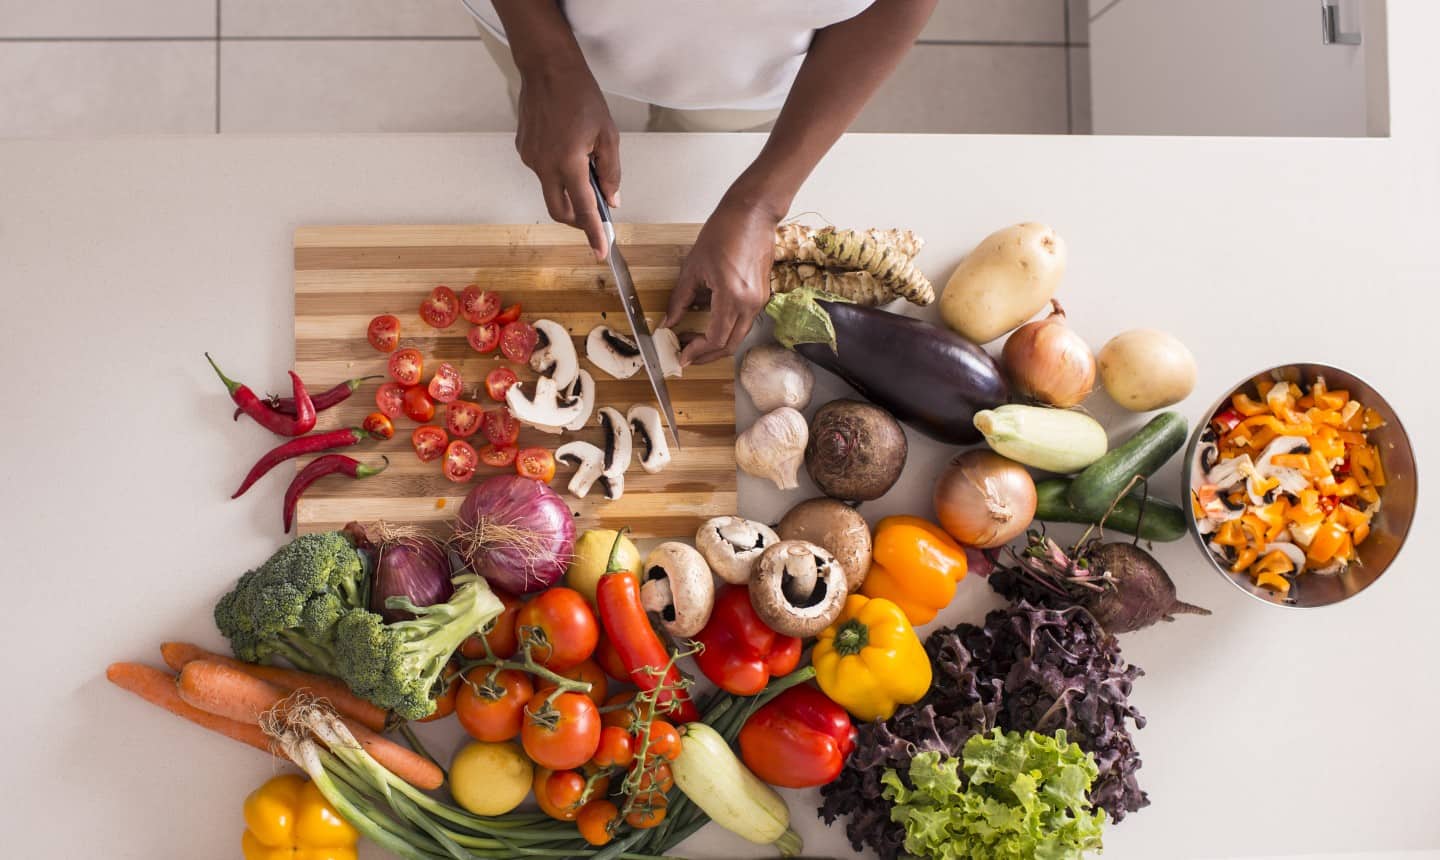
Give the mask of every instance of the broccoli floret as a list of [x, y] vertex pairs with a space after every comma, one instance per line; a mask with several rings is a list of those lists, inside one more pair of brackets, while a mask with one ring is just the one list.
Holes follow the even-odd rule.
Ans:
[[401, 599], [390, 599], [395, 607], [415, 614], [415, 619], [385, 625], [380, 615], [357, 609], [344, 614], [334, 628], [336, 665], [340, 675], [355, 693], [407, 719], [420, 719], [434, 712], [436, 706], [431, 693], [450, 658], [466, 638], [476, 633], [503, 611], [503, 605], [481, 578], [470, 572], [454, 578], [455, 592], [448, 602], [419, 607]]
[[349, 609], [364, 608], [368, 591], [366, 560], [341, 532], [305, 534], [283, 547], [259, 567], [244, 574], [233, 590], [218, 601], [214, 613], [218, 629], [228, 638], [237, 657], [250, 662], [266, 662], [278, 656], [307, 671], [336, 675], [333, 645], [335, 625]]

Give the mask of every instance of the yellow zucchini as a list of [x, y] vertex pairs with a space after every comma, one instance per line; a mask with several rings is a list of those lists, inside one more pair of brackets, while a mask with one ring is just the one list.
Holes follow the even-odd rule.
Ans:
[[786, 857], [797, 855], [803, 847], [802, 839], [789, 826], [790, 819], [788, 807], [781, 796], [747, 769], [734, 753], [721, 735], [707, 724], [695, 722], [684, 725], [681, 753], [670, 765], [677, 786], [716, 823], [753, 843], [772, 846]]

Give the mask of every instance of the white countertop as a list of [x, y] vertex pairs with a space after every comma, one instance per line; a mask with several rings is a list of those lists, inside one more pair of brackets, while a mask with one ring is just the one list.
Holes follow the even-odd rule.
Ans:
[[[504, 136], [219, 137], [0, 142], [0, 277], [10, 329], [0, 380], [10, 417], [0, 456], [8, 611], [0, 641], [8, 695], [0, 732], [12, 745], [0, 787], [6, 857], [235, 857], [242, 797], [276, 767], [258, 754], [186, 725], [105, 684], [103, 666], [116, 659], [154, 660], [164, 638], [222, 645], [209, 614], [215, 599], [282, 540], [275, 525], [283, 481], [269, 481], [236, 503], [225, 498], [237, 477], [273, 440], [229, 419], [229, 405], [200, 354], [211, 349], [237, 377], [273, 385], [291, 361], [291, 230], [302, 223], [529, 222], [545, 218], [538, 190]], [[1180, 407], [1192, 418], [1229, 383], [1273, 362], [1328, 359], [1373, 380], [1407, 422], [1424, 468], [1437, 448], [1433, 338], [1440, 201], [1440, 77], [1426, 61], [1428, 35], [1440, 30], [1440, 6], [1420, 0], [1391, 2], [1393, 140], [1282, 140], [1006, 137], [851, 136], [839, 143], [796, 203], [840, 225], [908, 226], [929, 239], [922, 266], [938, 282], [983, 234], [1019, 219], [1047, 220], [1069, 241], [1070, 270], [1061, 292], [1074, 323], [1097, 346], [1113, 332], [1138, 325], [1170, 328], [1195, 350], [1201, 367], [1196, 395]], [[1124, 637], [1125, 656], [1146, 669], [1133, 698], [1151, 722], [1136, 735], [1152, 805], [1106, 833], [1106, 858], [1253, 857], [1301, 852], [1440, 851], [1436, 800], [1440, 576], [1432, 569], [1440, 544], [1425, 518], [1435, 497], [1423, 481], [1420, 520], [1397, 566], [1368, 593], [1328, 611], [1278, 611], [1249, 600], [1211, 573], [1188, 540], [1159, 549], [1183, 596], [1216, 612]], [[762, 141], [756, 136], [626, 136], [625, 220], [698, 221]], [[865, 513], [928, 512], [930, 480], [950, 451], [915, 434], [903, 482]], [[844, 839], [812, 816], [813, 796], [794, 794], [791, 808], [810, 855], [849, 856]], [[983, 580], [968, 578], [943, 621], [978, 621], [993, 599]], [[774, 518], [794, 501], [742, 476], [742, 513]], [[687, 846], [698, 857], [737, 856], [745, 844], [710, 827]]]

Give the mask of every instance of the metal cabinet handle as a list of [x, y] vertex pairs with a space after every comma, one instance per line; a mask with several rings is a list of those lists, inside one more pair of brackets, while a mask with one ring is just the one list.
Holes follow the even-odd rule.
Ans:
[[1362, 41], [1361, 32], [1345, 32], [1340, 29], [1339, 18], [1339, 0], [1321, 0], [1322, 24], [1322, 43], [1326, 45], [1336, 44], [1343, 45], [1359, 45]]

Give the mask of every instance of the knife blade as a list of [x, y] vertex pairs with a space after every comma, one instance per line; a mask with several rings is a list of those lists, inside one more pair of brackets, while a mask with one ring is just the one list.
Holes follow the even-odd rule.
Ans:
[[666, 381], [660, 369], [658, 353], [627, 264], [619, 248], [610, 211], [600, 187], [594, 161], [590, 165], [590, 182], [595, 195], [599, 213], [608, 243], [607, 259], [620, 296], [623, 309], [642, 357], [643, 366], [664, 416], [677, 452], [681, 448], [676, 421]]

